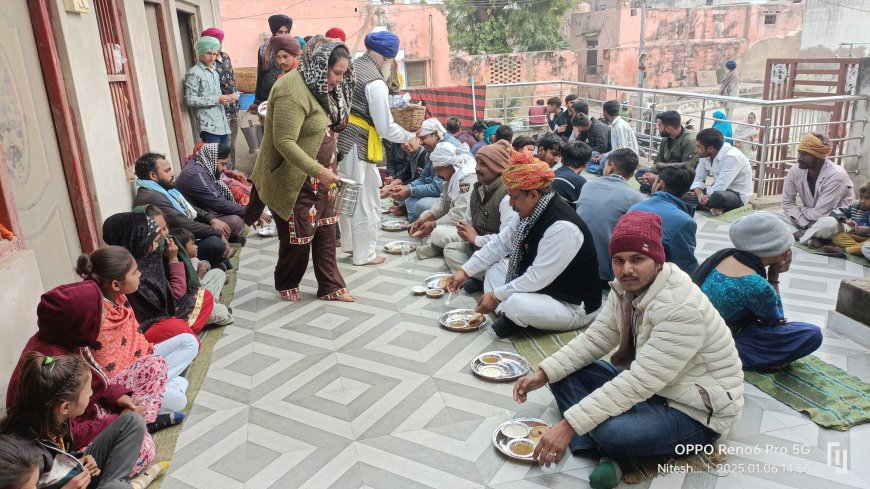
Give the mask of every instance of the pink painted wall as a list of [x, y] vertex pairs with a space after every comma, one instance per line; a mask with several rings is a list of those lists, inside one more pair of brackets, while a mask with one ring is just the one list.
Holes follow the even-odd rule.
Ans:
[[470, 85], [470, 76], [474, 76], [475, 84], [570, 80], [577, 80], [579, 59], [577, 53], [572, 50], [488, 55], [474, 55], [454, 56], [450, 58], [449, 75], [450, 82], [444, 85]]
[[[728, 59], [737, 60], [742, 79], [763, 79], [766, 57], [789, 57], [798, 55], [803, 14], [803, 4], [776, 4], [772, 5], [739, 5], [723, 7], [675, 8], [648, 9], [647, 14], [645, 42], [647, 76], [646, 86], [661, 88], [697, 86], [696, 72], [704, 70], [721, 70]], [[641, 19], [640, 13], [632, 17], [630, 7], [623, 5], [617, 8], [573, 15], [570, 46], [579, 52], [581, 61], [585, 63], [586, 38], [598, 38], [599, 64], [604, 66], [604, 82], [613, 84], [635, 86], [638, 81], [639, 38]], [[764, 25], [766, 14], [776, 14], [776, 24]]]
[[234, 67], [256, 67], [256, 55], [264, 35], [270, 36], [267, 19], [273, 13], [281, 13], [294, 19], [292, 34], [304, 37], [309, 35], [322, 34], [332, 27], [339, 27], [345, 31], [349, 47], [364, 51], [362, 38], [376, 26], [386, 25], [390, 31], [399, 35], [406, 59], [425, 60], [432, 58], [432, 66], [427, 74], [427, 81], [430, 86], [444, 85], [449, 77], [449, 50], [446, 17], [443, 6], [419, 4], [376, 5], [349, 1], [323, 2], [316, 0], [302, 0], [287, 8], [287, 0], [220, 0], [222, 28], [225, 32], [224, 50], [232, 56]]

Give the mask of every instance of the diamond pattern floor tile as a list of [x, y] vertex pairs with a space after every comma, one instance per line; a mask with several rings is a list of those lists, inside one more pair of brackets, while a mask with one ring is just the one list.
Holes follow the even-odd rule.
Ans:
[[[315, 300], [316, 280], [310, 268], [302, 280], [302, 303], [282, 302], [271, 285], [278, 240], [252, 236], [242, 258], [234, 309], [236, 323], [226, 329], [215, 350], [207, 378], [181, 434], [164, 489], [418, 488], [521, 489], [585, 487], [597, 459], [567, 456], [557, 467], [545, 468], [508, 460], [491, 446], [491, 434], [501, 422], [515, 416], [539, 417], [553, 423], [560, 419], [551, 393], [545, 388], [531, 394], [526, 404], [518, 405], [512, 399], [512, 383], [489, 383], [472, 375], [468, 362], [484, 350], [512, 350], [512, 345], [487, 331], [459, 334], [439, 328], [437, 318], [449, 309], [474, 307], [474, 300], [463, 292], [447, 301], [411, 296], [408, 289], [430, 275], [446, 270], [442, 259], [389, 256], [381, 267], [356, 267], [339, 251], [339, 267], [358, 302], [350, 304]], [[729, 456], [729, 462], [781, 467], [777, 474], [670, 474], [628, 488], [699, 488], [870, 487], [870, 472], [863, 462], [870, 453], [870, 426], [860, 426], [845, 434], [821, 429], [804, 416], [747, 384], [745, 409], [728, 442], [728, 446], [808, 447], [797, 453], [768, 453], [755, 457]], [[782, 277], [786, 314], [792, 319], [823, 323], [843, 278], [868, 275], [867, 269], [843, 260], [797, 251], [791, 271]], [[818, 356], [867, 380], [870, 373], [870, 351], [827, 330]], [[701, 259], [728, 245], [728, 225], [699, 216], [697, 256]], [[853, 468], [842, 473], [826, 463], [828, 446], [837, 446]], [[381, 233], [379, 244], [406, 237], [400, 233]], [[806, 467], [805, 473], [782, 473], [788, 465]]]

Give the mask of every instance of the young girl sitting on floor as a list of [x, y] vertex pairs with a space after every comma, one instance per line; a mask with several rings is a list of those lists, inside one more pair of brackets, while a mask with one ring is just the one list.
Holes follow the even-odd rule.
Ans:
[[70, 420], [83, 414], [88, 406], [91, 393], [91, 372], [86, 363], [78, 356], [53, 357], [31, 352], [24, 358], [16, 391], [16, 402], [9, 407], [4, 418], [0, 420], [0, 434], [14, 435], [33, 442], [41, 460], [36, 488], [51, 488], [144, 489], [158, 475], [168, 467], [168, 462], [156, 464], [131, 480], [130, 473], [136, 461], [145, 433], [144, 419], [134, 412], [126, 412], [99, 434], [84, 452], [75, 452]]
[[[189, 383], [181, 375], [197, 355], [199, 342], [192, 334], [179, 334], [157, 344], [151, 344], [139, 330], [139, 326], [132, 309], [128, 304], [126, 294], [135, 293], [139, 286], [140, 274], [135, 259], [126, 249], [118, 246], [109, 246], [97, 250], [90, 255], [81, 255], [78, 260], [77, 272], [87, 280], [95, 282], [102, 292], [103, 320], [97, 340], [99, 347], [94, 349], [94, 357], [112, 382], [132, 387], [143, 383], [155, 360], [164, 361], [167, 368], [167, 381], [165, 386], [150, 386], [146, 419], [150, 423], [148, 431], [155, 431], [183, 420], [184, 416], [181, 412], [187, 404], [186, 391]], [[158, 408], [161, 415], [155, 418]]]
[[41, 459], [33, 444], [13, 435], [0, 435], [0, 467], [4, 468], [0, 474], [0, 489], [34, 489], [40, 474], [39, 470]]
[[[24, 358], [31, 352], [58, 357], [72, 355], [80, 357], [91, 370], [91, 395], [84, 413], [72, 420], [71, 427], [74, 443], [73, 450], [85, 450], [89, 444], [124, 412], [133, 411], [145, 416], [148, 412], [143, 400], [153, 395], [150, 390], [157, 386], [165, 390], [166, 378], [166, 365], [161, 358], [154, 364], [161, 368], [148, 369], [139, 374], [141, 381], [134, 385], [124, 385], [110, 380], [94, 357], [92, 348], [98, 346], [98, 340], [103, 314], [102, 295], [98, 286], [92, 280], [62, 285], [44, 293], [37, 308], [37, 332], [27, 342], [9, 381], [5, 407], [10, 408], [15, 402]], [[155, 446], [149, 434], [144, 440], [137, 465], [139, 471], [151, 464], [155, 454]]]
[[[161, 209], [153, 205], [147, 205], [134, 208], [134, 212], [142, 212], [157, 223], [159, 231], [158, 238], [167, 242], [162, 246], [167, 246], [170, 240], [174, 242], [177, 261], [184, 264], [185, 274], [187, 281], [186, 292], [177, 298], [184, 300], [183, 295], [199, 298], [201, 294], [203, 303], [212, 302], [212, 308], [206, 324], [221, 326], [227, 325], [233, 322], [233, 318], [227, 307], [219, 302], [223, 286], [223, 281], [218, 287], [214, 282], [214, 277], [220, 275], [226, 280], [226, 272], [221, 268], [215, 268], [211, 273], [211, 265], [208, 261], [200, 262], [196, 255], [191, 255], [181, 239], [175, 235], [176, 230], [194, 236], [184, 228], [177, 228], [171, 231], [168, 230], [165, 216]], [[207, 267], [212, 281], [207, 283], [199, 272], [198, 267]], [[168, 257], [164, 257], [165, 261], [172, 262]], [[194, 243], [193, 249], [198, 249]]]
[[182, 228], [170, 229], [170, 234], [175, 241], [180, 251], [183, 250], [190, 258], [191, 266], [196, 272], [201, 286], [210, 292], [216, 299], [220, 297], [223, 288], [227, 281], [227, 273], [219, 268], [212, 268], [209, 262], [200, 260], [196, 258], [198, 250], [194, 234], [187, 230]]

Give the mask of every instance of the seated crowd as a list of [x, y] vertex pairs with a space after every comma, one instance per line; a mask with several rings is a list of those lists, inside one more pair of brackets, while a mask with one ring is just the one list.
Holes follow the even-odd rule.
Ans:
[[[673, 110], [656, 115], [662, 139], [653, 169], [639, 171], [638, 140], [615, 100], [602, 105], [603, 121], [589, 116], [589, 104], [569, 95], [564, 110], [556, 97], [535, 112], [546, 132], [536, 137], [514, 136], [512, 127], [484, 121], [465, 133], [458, 118], [425, 120], [413, 140], [388, 145], [387, 172], [380, 196], [392, 200], [391, 214], [408, 216], [410, 234], [424, 241], [416, 250], [420, 260], [442, 256], [451, 272], [447, 290], [481, 293], [476, 312], [495, 314], [493, 331], [501, 338], [533, 329], [549, 331], [586, 330], [514, 385], [514, 399], [523, 404], [530, 392], [549, 384], [563, 418], [537, 444], [533, 457], [547, 467], [569, 454], [596, 452], [605, 457], [589, 477], [593, 487], [614, 487], [624, 466], [641, 456], [672, 455], [680, 444], [710, 444], [729, 434], [743, 407], [743, 370], [778, 370], [818, 349], [823, 339], [818, 325], [785, 319], [779, 277], [790, 270], [794, 240], [826, 251], [870, 255], [870, 184], [860, 187], [857, 203], [845, 171], [827, 159], [833, 146], [823, 134], [807, 134], [798, 147], [798, 163], [786, 176], [782, 213], [750, 213], [729, 226], [733, 248], [719, 250], [700, 264], [696, 258], [696, 208], [718, 214], [744, 206], [752, 195], [751, 167], [745, 154], [714, 127], [691, 135]], [[54, 288], [43, 295], [37, 309], [37, 333], [27, 342], [8, 386], [6, 412], [0, 423], [0, 463], [17, 467], [21, 487], [143, 488], [167, 469], [168, 462], [155, 463], [154, 432], [183, 421], [188, 385], [183, 374], [198, 354], [200, 333], [207, 327], [232, 323], [232, 313], [219, 301], [234, 252], [245, 243], [246, 223], [260, 225], [271, 219], [255, 190], [249, 205], [244, 183], [224, 174], [230, 150], [220, 143], [202, 144], [177, 176], [164, 155], [147, 152], [136, 161], [137, 190], [134, 210], [107, 217], [102, 228], [103, 247], [79, 258], [76, 271], [84, 280]], [[335, 262], [335, 216], [319, 210], [318, 179], [310, 178], [289, 211], [273, 203], [271, 210], [289, 227], [278, 235], [284, 248], [275, 271], [276, 288], [285, 300], [301, 300], [298, 289], [312, 249], [321, 300], [352, 300]], [[325, 168], [335, 164], [336, 145], [330, 131], [311, 157]], [[632, 177], [640, 181], [643, 193], [631, 187]], [[259, 190], [265, 198], [273, 190], [263, 184]]]
[[[136, 161], [137, 188], [134, 211], [112, 215], [103, 222], [102, 238], [106, 246], [79, 257], [76, 272], [84, 280], [57, 287], [43, 294], [37, 308], [37, 331], [25, 345], [8, 385], [5, 416], [0, 421], [0, 457], [4, 463], [14, 451], [23, 479], [32, 483], [8, 487], [83, 488], [87, 487], [143, 489], [168, 468], [168, 461], [156, 462], [153, 433], [184, 421], [188, 384], [184, 374], [199, 352], [199, 334], [207, 327], [233, 323], [231, 311], [219, 301], [231, 264], [228, 257], [245, 242], [244, 210], [222, 177], [230, 149], [217, 143], [200, 145], [180, 174], [178, 189], [173, 168], [163, 155], [147, 152]], [[269, 221], [268, 215], [260, 215], [260, 222]]]
[[[588, 327], [583, 333], [541, 364], [541, 371], [518, 380], [513, 397], [522, 404], [531, 391], [549, 384], [564, 418], [536, 446], [533, 457], [543, 465], [559, 462], [565, 454], [592, 451], [606, 456], [590, 477], [593, 487], [613, 487], [619, 480], [621, 467], [642, 456], [674, 454], [678, 444], [709, 444], [728, 435], [743, 406], [743, 370], [777, 371], [817, 350], [823, 341], [819, 325], [787, 320], [780, 295], [780, 277], [789, 271], [796, 240], [831, 253], [867, 254], [870, 248], [870, 183], [861, 187], [856, 201], [848, 175], [827, 158], [833, 147], [823, 134], [806, 134], [797, 147], [797, 164], [788, 172], [781, 213], [761, 212], [746, 215], [729, 226], [733, 248], [722, 249], [700, 263], [696, 257], [697, 233], [696, 209], [715, 216], [747, 205], [753, 193], [752, 169], [748, 155], [716, 127], [692, 133], [682, 126], [680, 114], [671, 110], [656, 115], [661, 140], [651, 168], [639, 170], [638, 147], [632, 127], [621, 118], [616, 100], [603, 104], [603, 121], [589, 116], [589, 105], [572, 96], [560, 114], [558, 98], [551, 98], [543, 114], [549, 123], [542, 134], [508, 140], [488, 123], [474, 151], [477, 181], [458, 189], [471, 195], [460, 201], [449, 196], [452, 172], [440, 173], [447, 181], [433, 210], [418, 209], [425, 218], [410, 229], [411, 235], [424, 238], [420, 259], [442, 255], [452, 274], [446, 283], [448, 291], [480, 292], [476, 312], [496, 314], [491, 330], [501, 338], [527, 330], [564, 331]], [[455, 216], [441, 232], [455, 236], [450, 245], [437, 235], [444, 202], [461, 202]], [[503, 206], [488, 200], [494, 184], [504, 189]], [[445, 155], [462, 161], [463, 146], [452, 147]], [[632, 178], [640, 182], [641, 192], [631, 187]], [[456, 242], [461, 248], [447, 253]]]

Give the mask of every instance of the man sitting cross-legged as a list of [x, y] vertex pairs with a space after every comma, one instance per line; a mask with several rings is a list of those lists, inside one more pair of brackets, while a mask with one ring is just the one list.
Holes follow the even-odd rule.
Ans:
[[[525, 402], [529, 393], [549, 384], [564, 419], [552, 427], [537, 443], [532, 457], [542, 465], [560, 462], [569, 448], [573, 454], [586, 450], [598, 450], [607, 457], [588, 477], [592, 488], [612, 488], [618, 484], [621, 469], [637, 457], [675, 454], [679, 448], [687, 446], [707, 446], [728, 433], [741, 411], [743, 403], [743, 372], [732, 335], [719, 313], [687, 274], [674, 265], [665, 262], [660, 218], [655, 214], [633, 211], [621, 218], [612, 234], [609, 250], [617, 280], [611, 283], [612, 290], [598, 317], [587, 330], [540, 364], [540, 371], [520, 378], [515, 386], [514, 397], [519, 404]], [[616, 348], [609, 362], [602, 358]]]
[[[714, 128], [708, 128], [699, 132], [696, 138], [696, 152], [700, 158], [696, 170], [695, 179], [691, 186], [694, 195], [686, 198], [687, 203], [708, 211], [714, 216], [739, 208], [748, 203], [753, 191], [751, 166], [746, 156], [738, 149], [726, 142], [722, 132]], [[708, 176], [712, 177], [713, 183], [708, 187], [706, 181]]]
[[[484, 295], [478, 303], [477, 313], [498, 312], [493, 328], [498, 336], [507, 337], [524, 327], [533, 327], [544, 330], [564, 331], [583, 327], [593, 320], [601, 304], [601, 290], [598, 278], [598, 263], [590, 231], [571, 206], [552, 190], [554, 172], [547, 164], [523, 155], [515, 155], [514, 161], [502, 176], [512, 206], [517, 211], [519, 220], [477, 252], [448, 280], [447, 290], [456, 291], [468, 278], [486, 269]], [[509, 263], [505, 264], [502, 258], [509, 255]]]
[[456, 226], [465, 215], [469, 203], [471, 187], [476, 183], [475, 160], [463, 147], [457, 148], [448, 142], [439, 143], [430, 156], [435, 174], [444, 181], [441, 194], [432, 207], [421, 215], [408, 230], [413, 237], [422, 238], [431, 237], [429, 244], [417, 248], [417, 256], [421, 259], [431, 258], [442, 254], [444, 248], [447, 244], [460, 240]]
[[[470, 200], [464, 219], [457, 223], [457, 231], [461, 241], [451, 242], [444, 247], [443, 254], [449, 269], [453, 272], [459, 270], [475, 251], [480, 249], [492, 239], [497, 239], [499, 232], [517, 218], [516, 212], [511, 208], [502, 177], [502, 173], [509, 163], [510, 147], [506, 141], [499, 141], [493, 144], [482, 147], [475, 157], [477, 181], [471, 191]], [[465, 290], [470, 293], [482, 290], [485, 271], [482, 270], [465, 282]]]
[[823, 134], [815, 133], [807, 133], [802, 139], [797, 148], [798, 153], [797, 164], [791, 167], [786, 175], [782, 197], [782, 211], [774, 213], [784, 222], [791, 227], [795, 238], [811, 247], [820, 247], [819, 240], [830, 239], [840, 230], [837, 226], [830, 226], [823, 217], [828, 216], [836, 208], [849, 206], [854, 202], [853, 183], [844, 168], [827, 159], [833, 148], [831, 141]]

